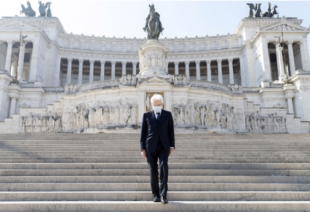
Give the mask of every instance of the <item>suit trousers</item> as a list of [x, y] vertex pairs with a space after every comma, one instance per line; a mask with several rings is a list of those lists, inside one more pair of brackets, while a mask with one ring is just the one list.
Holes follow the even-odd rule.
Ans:
[[[150, 178], [152, 193], [154, 197], [157, 196], [165, 196], [167, 195], [168, 187], [168, 161], [169, 153], [164, 147], [159, 138], [156, 151], [152, 153], [147, 152], [147, 161], [149, 166], [150, 172]], [[157, 163], [159, 157], [160, 175], [160, 189], [159, 191], [158, 174], [158, 165]]]

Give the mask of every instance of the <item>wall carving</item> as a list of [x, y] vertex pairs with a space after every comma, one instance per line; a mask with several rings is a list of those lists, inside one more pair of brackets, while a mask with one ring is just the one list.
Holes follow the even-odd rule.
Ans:
[[29, 113], [29, 115], [20, 117], [20, 130], [18, 130], [22, 133], [53, 133], [60, 132], [62, 128], [62, 117], [56, 113], [53, 113], [50, 111], [44, 115], [35, 114], [33, 113]]
[[134, 100], [122, 99], [121, 100], [112, 102], [101, 102], [90, 104], [78, 104], [75, 108], [69, 107], [66, 108], [63, 114], [63, 131], [80, 131], [84, 129], [91, 128], [106, 128], [120, 126], [137, 126], [138, 106]]
[[210, 101], [200, 102], [196, 101], [196, 102], [183, 103], [173, 104], [172, 107], [173, 116], [174, 120], [174, 124], [177, 126], [195, 126], [204, 128], [209, 128], [224, 129], [232, 131], [240, 131], [244, 130], [244, 113], [239, 109], [236, 113], [234, 106], [227, 104], [223, 103], [211, 102]]
[[258, 111], [254, 113], [250, 114], [245, 117], [246, 130], [250, 132], [265, 133], [283, 133], [287, 132], [286, 122], [286, 118], [282, 116], [277, 115], [277, 113], [265, 115], [261, 115]]

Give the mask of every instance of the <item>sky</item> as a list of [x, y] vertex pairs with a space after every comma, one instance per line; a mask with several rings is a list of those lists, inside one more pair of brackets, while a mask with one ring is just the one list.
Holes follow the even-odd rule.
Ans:
[[[149, 4], [154, 3], [155, 9], [160, 15], [162, 24], [165, 29], [161, 38], [177, 38], [187, 37], [224, 35], [229, 33], [233, 34], [241, 19], [248, 16], [249, 8], [245, 3], [262, 3], [261, 7], [263, 12], [267, 9], [268, 1], [167, 1], [111, 1], [89, 0], [50, 0], [52, 3], [51, 7], [53, 16], [58, 17], [65, 29], [67, 33], [90, 35], [110, 37], [144, 38], [146, 35], [142, 29], [149, 11]], [[272, 6], [277, 5], [277, 10], [280, 16], [293, 17], [297, 17], [303, 20], [302, 26], [309, 27], [310, 23], [309, 8], [310, 10], [310, 1], [271, 1]], [[2, 17], [19, 15], [23, 17], [23, 14], [19, 14], [21, 9], [21, 4], [26, 5], [26, 0], [8, 0], [0, 6], [0, 14]], [[34, 10], [39, 14], [38, 9], [38, 0], [29, 0]]]

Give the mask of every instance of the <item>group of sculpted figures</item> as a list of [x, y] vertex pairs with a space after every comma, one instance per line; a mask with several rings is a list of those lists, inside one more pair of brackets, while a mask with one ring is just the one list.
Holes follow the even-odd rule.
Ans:
[[[247, 3], [250, 9], [248, 18], [249, 17], [250, 18], [270, 17], [274, 17], [274, 15], [278, 15], [279, 18], [279, 16], [278, 12], [276, 10], [277, 6], [275, 4], [271, 10], [271, 5], [272, 4], [268, 3], [268, 7], [266, 11], [264, 12], [263, 13], [261, 9], [261, 5], [260, 3], [256, 4], [255, 5], [251, 3]], [[254, 9], [254, 13], [253, 11]]]
[[148, 52], [143, 55], [140, 59], [140, 70], [144, 70], [146, 68], [151, 68], [158, 67], [163, 70], [165, 70], [166, 66], [166, 60], [164, 54], [161, 53], [161, 52], [151, 51], [153, 52]]
[[[45, 3], [45, 4], [40, 1], [39, 2], [39, 7], [40, 17], [52, 17], [52, 13], [50, 8], [51, 2], [49, 2]], [[20, 13], [24, 13], [27, 17], [34, 17], [36, 16], [36, 12], [33, 10], [29, 1], [27, 1], [27, 9], [22, 3], [21, 5], [22, 9]]]
[[202, 102], [191, 102], [193, 103], [185, 104], [182, 103], [178, 104], [174, 104], [172, 109], [173, 111], [174, 124], [178, 126], [195, 126], [199, 127], [199, 126], [208, 128], [213, 129], [211, 128], [218, 129], [224, 129], [232, 131], [244, 131], [244, 114], [240, 111], [235, 112], [234, 107], [224, 103]]
[[60, 132], [62, 129], [62, 117], [56, 113], [53, 113], [50, 111], [44, 115], [40, 115], [31, 113], [30, 112], [28, 116], [21, 116], [20, 119], [20, 132], [23, 133], [51, 133]]
[[258, 112], [247, 115], [246, 114], [245, 122], [247, 131], [251, 132], [266, 133], [283, 133], [287, 132], [286, 123], [286, 118], [281, 116], [278, 116], [277, 113], [265, 115], [262, 115]]
[[77, 106], [73, 110], [69, 108], [64, 112], [63, 119], [63, 130], [72, 132], [73, 131], [80, 131], [84, 129], [91, 128], [114, 126], [137, 126], [138, 105], [133, 103], [126, 103], [119, 101], [116, 102], [104, 102], [98, 103], [91, 105], [81, 104]]

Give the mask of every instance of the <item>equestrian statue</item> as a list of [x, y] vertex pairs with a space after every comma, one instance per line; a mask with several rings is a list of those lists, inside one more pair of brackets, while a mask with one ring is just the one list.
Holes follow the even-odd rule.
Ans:
[[[261, 5], [262, 4], [257, 4], [255, 5], [251, 3], [247, 3], [247, 4], [249, 7], [250, 8], [249, 15], [248, 17], [251, 18], [269, 17], [270, 18], [274, 17], [274, 15], [278, 15], [279, 18], [279, 16], [278, 12], [276, 10], [277, 6], [275, 4], [271, 10], [271, 5], [272, 4], [268, 3], [268, 7], [266, 11], [263, 14], [260, 7]], [[256, 13], [253, 13], [253, 9], [254, 11]]]
[[147, 38], [150, 39], [156, 39], [158, 40], [160, 34], [164, 29], [162, 26], [160, 19], [160, 15], [156, 12], [155, 13], [155, 8], [153, 4], [148, 6], [151, 8], [148, 16], [146, 19], [146, 23], [144, 28], [142, 29], [147, 32]]
[[40, 1], [39, 2], [39, 7], [40, 17], [46, 17], [46, 11], [47, 7], [49, 7], [51, 3], [52, 2], [49, 2], [45, 3], [45, 4]]

